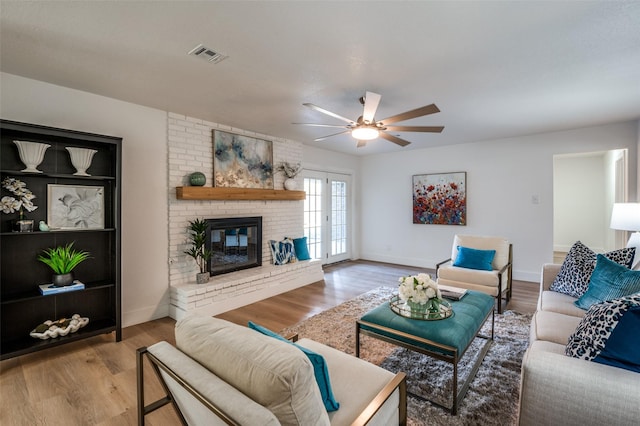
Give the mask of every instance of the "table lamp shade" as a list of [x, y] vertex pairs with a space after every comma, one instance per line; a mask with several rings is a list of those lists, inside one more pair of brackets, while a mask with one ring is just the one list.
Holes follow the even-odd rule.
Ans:
[[627, 243], [627, 247], [635, 247], [636, 251], [633, 263], [631, 268], [636, 270], [640, 269], [640, 231], [640, 207], [640, 203], [614, 203], [611, 218], [611, 222], [610, 227], [613, 229], [632, 232]]
[[612, 229], [628, 231], [640, 231], [640, 203], [614, 203], [611, 218], [611, 222], [610, 226]]

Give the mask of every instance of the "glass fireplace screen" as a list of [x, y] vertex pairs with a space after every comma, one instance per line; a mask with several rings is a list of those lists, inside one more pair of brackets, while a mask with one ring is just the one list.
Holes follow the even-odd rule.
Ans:
[[209, 271], [211, 275], [218, 275], [239, 270], [260, 266], [262, 254], [262, 217], [245, 217], [240, 218], [208, 219], [207, 245], [210, 249], [212, 254], [209, 264]]

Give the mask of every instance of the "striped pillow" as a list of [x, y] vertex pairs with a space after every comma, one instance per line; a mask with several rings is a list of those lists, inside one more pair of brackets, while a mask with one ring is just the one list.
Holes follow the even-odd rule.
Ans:
[[640, 291], [640, 271], [634, 271], [608, 259], [604, 256], [598, 253], [595, 268], [591, 276], [587, 290], [574, 304], [580, 308], [587, 310], [593, 304], [626, 296]]

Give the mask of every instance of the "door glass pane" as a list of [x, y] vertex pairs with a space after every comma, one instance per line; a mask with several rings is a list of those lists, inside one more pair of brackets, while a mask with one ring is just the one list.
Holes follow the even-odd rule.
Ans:
[[321, 248], [322, 211], [322, 179], [312, 178], [304, 178], [304, 189], [306, 193], [306, 198], [304, 202], [304, 234], [307, 238], [310, 257], [316, 259], [322, 257]]
[[345, 181], [337, 181], [331, 180], [331, 215], [332, 219], [331, 224], [331, 256], [346, 253], [347, 249], [347, 215], [346, 206], [347, 202], [346, 198], [347, 190]]

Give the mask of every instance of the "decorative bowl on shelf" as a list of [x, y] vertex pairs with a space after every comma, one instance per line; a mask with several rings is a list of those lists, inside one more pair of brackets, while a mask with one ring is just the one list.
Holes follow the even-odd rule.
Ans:
[[92, 149], [81, 148], [75, 147], [66, 147], [65, 149], [69, 152], [72, 164], [78, 170], [73, 174], [79, 176], [91, 176], [85, 171], [91, 166], [92, 158], [99, 151]]
[[89, 317], [82, 317], [78, 314], [74, 314], [71, 318], [65, 318], [55, 321], [48, 320], [38, 326], [30, 332], [30, 336], [44, 340], [51, 338], [55, 338], [77, 332], [81, 328], [85, 326], [89, 323]]
[[14, 140], [13, 142], [16, 144], [21, 161], [25, 164], [26, 168], [21, 171], [23, 172], [38, 173], [42, 173], [42, 171], [37, 169], [37, 166], [43, 161], [46, 149], [52, 145], [41, 143], [24, 141]]

